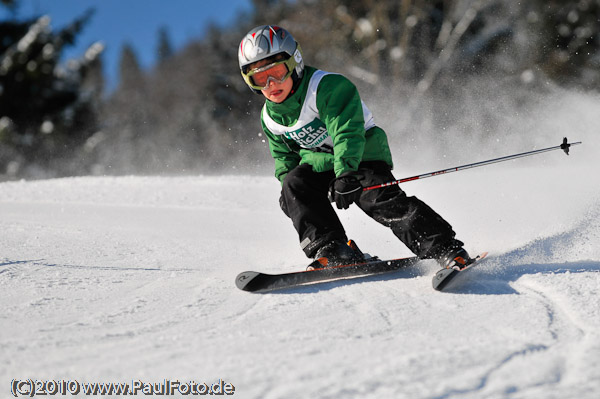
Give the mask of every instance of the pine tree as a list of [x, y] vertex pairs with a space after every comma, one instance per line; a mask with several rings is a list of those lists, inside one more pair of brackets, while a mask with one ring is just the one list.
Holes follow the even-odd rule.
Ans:
[[[0, 159], [0, 173], [31, 175], [31, 170], [43, 171], [40, 176], [70, 173], [67, 166], [57, 161], [65, 154], [72, 154], [73, 149], [83, 144], [96, 127], [97, 123], [92, 96], [81, 87], [87, 73], [96, 63], [103, 47], [94, 44], [95, 51], [88, 50], [82, 59], [69, 61], [65, 66], [59, 63], [64, 47], [74, 43], [77, 36], [92, 17], [93, 12], [89, 11], [59, 32], [52, 31], [48, 15], [28, 21], [11, 20], [0, 23], [0, 140], [3, 150]], [[17, 6], [15, 1], [4, 4]]]
[[130, 44], [125, 44], [122, 49], [119, 65], [119, 71], [120, 87], [126, 90], [133, 90], [140, 91], [143, 80], [143, 73], [135, 51]]
[[158, 40], [157, 53], [157, 57], [159, 64], [171, 58], [174, 52], [169, 35], [167, 27], [161, 27], [158, 32]]

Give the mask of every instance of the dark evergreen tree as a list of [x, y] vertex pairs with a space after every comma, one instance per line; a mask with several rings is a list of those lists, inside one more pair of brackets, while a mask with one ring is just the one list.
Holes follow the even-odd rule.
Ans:
[[119, 84], [122, 89], [129, 90], [140, 91], [143, 84], [144, 76], [134, 49], [130, 44], [125, 44], [122, 49], [119, 65]]
[[171, 58], [174, 52], [169, 35], [167, 27], [161, 27], [158, 32], [157, 58], [158, 62], [161, 63]]
[[92, 96], [81, 88], [85, 77], [97, 61], [101, 50], [97, 45], [78, 60], [72, 60], [65, 65], [59, 64], [64, 47], [74, 43], [77, 36], [89, 21], [92, 15], [90, 11], [57, 33], [52, 30], [49, 16], [43, 16], [34, 20], [24, 21], [11, 20], [0, 23], [0, 121], [0, 139], [3, 155], [0, 159], [0, 173], [46, 176], [77, 173], [68, 163], [62, 164], [57, 161], [67, 154], [72, 155], [75, 148], [80, 147], [95, 129], [97, 123]]
[[600, 43], [600, 2], [592, 0], [551, 0], [551, 1], [538, 1], [533, 12], [544, 35], [540, 43], [541, 54], [539, 61], [543, 69], [558, 82], [574, 85], [582, 84], [586, 87], [597, 87], [600, 83]]

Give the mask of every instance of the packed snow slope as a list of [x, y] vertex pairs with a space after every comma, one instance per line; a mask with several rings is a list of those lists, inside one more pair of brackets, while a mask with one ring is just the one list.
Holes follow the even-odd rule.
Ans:
[[[0, 397], [10, 397], [12, 379], [71, 380], [83, 382], [158, 383], [167, 379], [212, 384], [220, 379], [235, 386], [234, 398], [546, 398], [597, 398], [600, 393], [600, 183], [597, 132], [578, 132], [571, 138], [585, 141], [566, 157], [562, 151], [405, 184], [403, 190], [424, 200], [451, 222], [471, 253], [490, 251], [489, 258], [467, 275], [451, 293], [435, 292], [430, 281], [437, 268], [435, 261], [423, 261], [418, 267], [389, 275], [308, 286], [273, 294], [250, 294], [236, 289], [233, 279], [243, 270], [282, 272], [302, 269], [308, 261], [300, 250], [294, 229], [278, 207], [279, 183], [272, 177], [231, 176], [143, 177], [92, 177], [0, 183], [0, 354]], [[401, 257], [410, 253], [390, 232], [354, 208], [339, 213], [349, 233], [364, 251], [384, 257]], [[413, 170], [396, 165], [397, 178], [430, 170], [425, 167]], [[544, 144], [557, 145], [563, 139], [560, 135]], [[455, 166], [441, 159], [438, 166]], [[495, 150], [495, 156], [509, 155]]]

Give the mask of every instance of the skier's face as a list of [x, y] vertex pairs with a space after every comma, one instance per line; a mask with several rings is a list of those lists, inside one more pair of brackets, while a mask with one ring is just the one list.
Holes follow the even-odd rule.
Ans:
[[291, 91], [293, 86], [293, 82], [291, 78], [287, 78], [283, 83], [279, 83], [271, 81], [269, 85], [266, 89], [261, 90], [262, 94], [268, 99], [273, 102], [277, 103], [281, 103], [287, 98]]
[[[293, 80], [289, 77], [282, 81], [278, 80], [275, 74], [279, 72], [275, 69], [281, 67], [285, 68], [285, 64], [281, 64], [276, 67], [271, 69], [274, 71], [266, 71], [274, 74], [274, 78], [272, 79], [266, 79], [266, 87], [261, 90], [262, 94], [269, 100], [276, 103], [281, 103], [287, 98], [291, 91], [293, 86]], [[261, 60], [251, 66], [251, 69], [260, 68], [268, 64], [269, 61], [265, 60]]]

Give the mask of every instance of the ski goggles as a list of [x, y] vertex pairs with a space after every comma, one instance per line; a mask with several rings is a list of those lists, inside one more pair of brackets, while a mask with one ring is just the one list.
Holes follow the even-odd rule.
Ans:
[[290, 77], [295, 67], [296, 63], [293, 57], [291, 57], [286, 60], [278, 61], [268, 65], [250, 70], [246, 73], [242, 73], [244, 79], [249, 86], [254, 89], [259, 90], [267, 89], [271, 81], [278, 83], [283, 83], [286, 79]]

